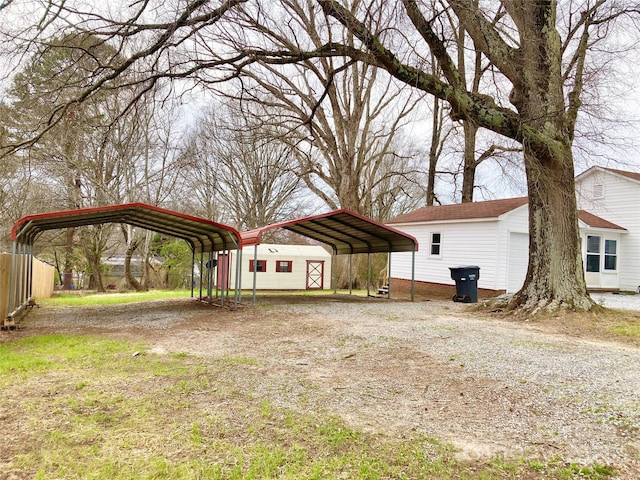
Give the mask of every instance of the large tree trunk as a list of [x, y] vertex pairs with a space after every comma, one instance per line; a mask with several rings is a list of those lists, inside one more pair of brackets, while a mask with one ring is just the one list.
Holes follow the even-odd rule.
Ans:
[[426, 201], [426, 206], [433, 206], [436, 200], [435, 189], [436, 170], [439, 158], [439, 153], [441, 141], [442, 125], [440, 110], [441, 108], [440, 101], [437, 97], [433, 97], [433, 107], [432, 124], [431, 141], [429, 151], [428, 176], [427, 180]]
[[145, 289], [132, 273], [131, 264], [132, 257], [137, 247], [137, 242], [133, 241], [128, 244], [127, 249], [125, 253], [125, 262], [124, 267], [125, 275], [125, 279], [129, 287], [134, 289], [137, 291], [144, 291]]
[[560, 39], [555, 27], [555, 2], [523, 2], [512, 8], [517, 18], [521, 35], [523, 74], [515, 85], [510, 99], [520, 113], [523, 136], [523, 146], [529, 198], [529, 230], [530, 240], [528, 272], [523, 287], [515, 296], [512, 304], [534, 312], [540, 309], [553, 310], [559, 307], [588, 311], [595, 305], [588, 294], [583, 270], [575, 191], [575, 176], [572, 149], [573, 132], [566, 117], [561, 67], [562, 57]]
[[73, 264], [74, 242], [75, 228], [67, 228], [66, 233], [66, 241], [64, 263], [64, 267], [63, 278], [61, 279], [63, 288], [65, 290], [70, 290], [73, 285]]
[[463, 176], [461, 202], [466, 203], [473, 202], [473, 198], [475, 182], [475, 174], [477, 165], [475, 148], [478, 128], [472, 121], [467, 120], [463, 122], [464, 140]]
[[89, 263], [91, 270], [89, 281], [89, 290], [95, 290], [99, 292], [106, 292], [104, 285], [102, 277], [101, 268], [101, 264], [100, 259], [90, 258]]
[[579, 234], [574, 182], [573, 161], [570, 144], [566, 144], [563, 148], [554, 152], [557, 156], [552, 158], [533, 151], [525, 145], [525, 159], [529, 192], [529, 231], [530, 241], [528, 270], [523, 287], [512, 299], [511, 307], [520, 306], [534, 313], [540, 309], [553, 310], [559, 307], [566, 307], [571, 309], [590, 310], [594, 304], [587, 292], [582, 263], [581, 246]]

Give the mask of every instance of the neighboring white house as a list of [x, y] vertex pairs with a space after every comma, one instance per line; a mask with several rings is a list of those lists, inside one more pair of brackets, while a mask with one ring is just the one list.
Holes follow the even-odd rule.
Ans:
[[[392, 226], [415, 237], [422, 247], [415, 255], [415, 281], [453, 285], [449, 267], [472, 265], [480, 267], [479, 288], [513, 293], [523, 285], [528, 263], [528, 206], [526, 197], [421, 208], [387, 222]], [[579, 212], [579, 225], [587, 285], [589, 289], [636, 290], [640, 285], [640, 174], [606, 169], [595, 167], [576, 178]], [[411, 279], [411, 254], [392, 253], [390, 278]]]
[[[253, 289], [254, 275], [255, 270], [256, 290], [297, 290], [328, 289], [331, 285], [331, 255], [324, 247], [317, 245], [300, 245], [260, 244], [243, 248], [242, 252], [241, 275], [241, 287], [244, 291]], [[224, 263], [225, 256], [219, 254], [216, 270], [216, 284], [220, 289], [226, 284], [223, 277], [227, 276], [230, 286], [235, 285], [236, 266], [237, 254], [232, 251], [229, 268], [225, 268]]]

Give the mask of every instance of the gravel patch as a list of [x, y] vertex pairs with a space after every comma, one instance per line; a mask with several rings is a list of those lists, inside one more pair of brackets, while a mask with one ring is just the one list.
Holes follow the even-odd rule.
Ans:
[[594, 301], [599, 304], [608, 308], [627, 310], [640, 311], [640, 294], [598, 293], [592, 293], [591, 296]]
[[[464, 305], [451, 302], [392, 302], [377, 300], [350, 303], [319, 301], [302, 304], [285, 303], [244, 307], [235, 312], [213, 307], [204, 307], [190, 301], [154, 302], [97, 309], [47, 308], [32, 311], [20, 335], [50, 330], [76, 332], [84, 331], [146, 341], [153, 352], [187, 352], [215, 357], [235, 356], [257, 359], [253, 377], [244, 380], [246, 391], [285, 408], [330, 412], [357, 428], [398, 436], [422, 434], [455, 444], [462, 459], [482, 459], [495, 455], [549, 459], [559, 457], [569, 462], [611, 464], [620, 470], [620, 478], [640, 478], [640, 350], [628, 345], [550, 333], [535, 325], [497, 320], [477, 314]], [[628, 302], [636, 296], [610, 296]]]

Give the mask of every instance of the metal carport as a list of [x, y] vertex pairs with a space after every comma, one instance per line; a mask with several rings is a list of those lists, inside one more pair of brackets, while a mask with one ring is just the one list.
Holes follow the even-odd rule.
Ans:
[[[192, 248], [192, 276], [193, 274], [196, 254], [202, 254], [200, 271], [202, 276], [204, 254], [208, 253], [211, 260], [213, 252], [236, 250], [240, 256], [242, 247], [240, 233], [232, 227], [201, 218], [142, 203], [125, 204], [46, 213], [26, 216], [20, 219], [14, 224], [11, 235], [12, 239], [12, 254], [7, 319], [11, 319], [31, 301], [33, 245], [41, 233], [48, 230], [61, 229], [97, 224], [120, 223], [132, 225], [185, 240]], [[240, 272], [237, 272], [234, 299], [237, 306], [240, 293], [239, 284]], [[209, 285], [209, 297], [212, 290]], [[202, 281], [200, 294], [202, 297]]]
[[[413, 237], [405, 233], [366, 217], [345, 209], [341, 209], [326, 213], [273, 224], [241, 233], [243, 246], [257, 245], [261, 243], [262, 235], [266, 232], [281, 228], [288, 230], [329, 245], [332, 249], [334, 255], [347, 254], [368, 253], [412, 252], [412, 266], [411, 297], [413, 301], [414, 295], [415, 254], [418, 249], [418, 241]], [[256, 272], [254, 271], [253, 300], [255, 304], [256, 280]], [[370, 258], [368, 258], [368, 274], [370, 277]], [[254, 261], [258, 250], [254, 249]], [[369, 280], [366, 292], [369, 296]]]

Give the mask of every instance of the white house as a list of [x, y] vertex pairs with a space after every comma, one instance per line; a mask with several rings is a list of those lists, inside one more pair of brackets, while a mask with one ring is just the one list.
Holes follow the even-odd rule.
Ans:
[[[414, 236], [423, 247], [415, 256], [415, 279], [419, 282], [454, 285], [449, 267], [472, 265], [480, 267], [479, 288], [513, 293], [523, 285], [528, 263], [528, 206], [527, 197], [421, 208], [387, 222], [398, 229]], [[624, 290], [637, 290], [640, 285], [640, 174], [594, 167], [576, 178], [579, 212], [579, 224], [587, 286], [591, 289]], [[393, 253], [391, 260], [390, 278], [411, 279], [411, 256], [404, 253]]]
[[[256, 246], [244, 247], [242, 251], [241, 274], [241, 289], [246, 290], [252, 290], [255, 276], [257, 290], [299, 290], [328, 289], [331, 285], [331, 255], [324, 247], [317, 245], [300, 245], [260, 244]], [[216, 271], [216, 284], [221, 289], [225, 284], [224, 277], [226, 276], [231, 286], [235, 285], [237, 255], [232, 251], [230, 264], [227, 269], [224, 265], [225, 256], [219, 254]]]
[[[576, 187], [578, 206], [625, 228], [627, 233], [621, 235], [617, 244], [612, 244], [606, 235], [601, 236], [600, 240], [583, 238], [583, 258], [585, 259], [587, 284], [595, 285], [596, 272], [592, 271], [590, 259], [599, 254], [603, 257], [600, 282], [613, 281], [602, 274], [610, 272], [606, 268], [606, 259], [612, 255], [618, 256], [615, 272], [617, 276], [617, 285], [621, 290], [640, 291], [640, 173], [599, 167], [593, 167], [576, 177]], [[608, 283], [601, 283], [600, 287], [608, 287]]]

